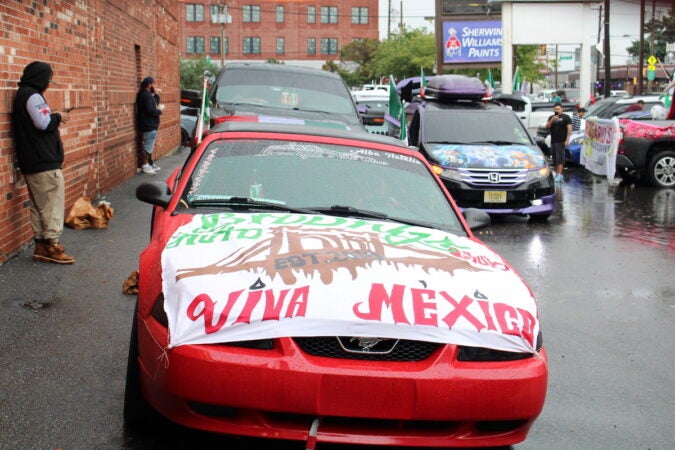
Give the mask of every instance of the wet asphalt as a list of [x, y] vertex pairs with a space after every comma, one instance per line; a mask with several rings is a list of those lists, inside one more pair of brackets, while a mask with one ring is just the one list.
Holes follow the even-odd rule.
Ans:
[[[514, 265], [538, 298], [542, 327], [550, 365], [549, 385], [545, 408], [524, 442], [513, 449], [675, 449], [675, 225], [675, 191], [639, 186], [620, 186], [584, 172], [581, 168], [566, 169], [566, 182], [558, 189], [557, 210], [547, 223], [532, 223], [521, 217], [498, 218], [477, 235]], [[150, 206], [135, 200], [136, 185], [152, 177], [161, 179], [182, 163], [189, 150], [182, 149], [158, 162], [162, 169], [158, 176], [139, 174], [104, 196], [116, 212], [107, 230], [65, 230], [62, 242], [77, 261], [72, 267], [32, 262], [32, 245], [0, 268], [0, 449], [158, 449], [201, 448], [254, 449], [305, 448], [301, 445], [224, 438], [172, 427], [150, 436], [126, 433], [122, 424], [122, 405], [130, 326], [135, 297], [122, 293], [122, 284], [137, 265], [139, 251], [148, 243]], [[346, 448], [319, 444], [318, 449]]]

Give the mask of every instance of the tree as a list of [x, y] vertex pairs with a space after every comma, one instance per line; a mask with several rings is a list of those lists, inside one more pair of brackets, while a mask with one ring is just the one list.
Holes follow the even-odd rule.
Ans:
[[201, 90], [203, 86], [203, 79], [205, 71], [208, 71], [214, 77], [218, 71], [218, 67], [212, 63], [208, 58], [201, 58], [199, 59], [188, 59], [180, 61], [180, 89], [192, 89]]
[[[373, 72], [372, 67], [372, 61], [380, 43], [379, 41], [370, 39], [361, 39], [353, 41], [349, 44], [341, 48], [340, 53], [341, 59], [343, 66], [338, 69], [339, 74], [344, 78], [348, 85], [355, 86], [364, 84], [374, 79], [378, 79], [380, 74]], [[353, 70], [346, 68], [351, 66]]]
[[[667, 52], [665, 44], [675, 42], [675, 17], [671, 8], [668, 15], [660, 19], [653, 19], [644, 24], [644, 29], [645, 37], [643, 46], [644, 56], [646, 58], [653, 55], [661, 61], [664, 61]], [[640, 40], [632, 41], [631, 46], [626, 49], [628, 53], [634, 57], [639, 57], [640, 49]]]
[[398, 80], [419, 75], [422, 67], [426, 73], [432, 74], [435, 63], [435, 35], [420, 29], [409, 31], [404, 28], [400, 33], [392, 34], [390, 38], [380, 43], [371, 61], [371, 74], [373, 79], [383, 76], [393, 75]]

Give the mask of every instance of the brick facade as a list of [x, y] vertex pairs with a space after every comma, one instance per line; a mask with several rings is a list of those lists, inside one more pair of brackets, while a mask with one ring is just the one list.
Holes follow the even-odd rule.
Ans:
[[[379, 0], [327, 0], [323, 1], [309, 0], [212, 0], [208, 1], [190, 0], [180, 0], [181, 37], [180, 50], [182, 58], [203, 58], [208, 55], [214, 63], [220, 65], [221, 55], [217, 48], [211, 48], [211, 39], [220, 40], [224, 32], [227, 42], [227, 51], [223, 59], [240, 61], [251, 60], [265, 61], [271, 59], [287, 62], [302, 62], [319, 67], [327, 60], [340, 60], [339, 49], [357, 39], [378, 39]], [[217, 4], [226, 4], [232, 21], [224, 26], [212, 22], [211, 8], [217, 8]], [[244, 39], [259, 38], [260, 53], [245, 53]], [[189, 38], [203, 38], [204, 49], [187, 48]], [[321, 39], [337, 45], [328, 52], [322, 50]], [[308, 51], [308, 42], [312, 38], [317, 45], [314, 54]], [[277, 50], [277, 38], [283, 39], [283, 51]]]
[[77, 106], [71, 113], [71, 120], [60, 128], [66, 153], [63, 171], [66, 182], [66, 213], [77, 198], [85, 194], [95, 200], [122, 182], [136, 175], [138, 143], [138, 136], [134, 124], [134, 103], [140, 80], [149, 75], [156, 78], [162, 91], [161, 100], [166, 106], [162, 118], [156, 150], [158, 157], [173, 151], [180, 144], [179, 109], [179, 3], [173, 0], [91, 0], [72, 2], [50, 0], [30, 1], [10, 0], [0, 3], [0, 142], [0, 265], [32, 241], [29, 214], [29, 200], [24, 180], [17, 167], [11, 131], [11, 109], [18, 82], [25, 66], [31, 61], [40, 60], [51, 64], [54, 70], [54, 83], [46, 92], [45, 97], [53, 110]]

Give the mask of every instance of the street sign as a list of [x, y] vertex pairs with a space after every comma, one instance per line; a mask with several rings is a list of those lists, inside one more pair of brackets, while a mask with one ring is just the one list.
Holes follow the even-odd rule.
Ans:
[[655, 70], [648, 70], [647, 73], [647, 79], [648, 81], [652, 81], [655, 80]]
[[649, 65], [648, 67], [648, 71], [654, 71], [656, 70], [656, 66], [654, 65]]
[[650, 66], [654, 66], [656, 64], [657, 60], [653, 55], [650, 55], [647, 60], [647, 61]]

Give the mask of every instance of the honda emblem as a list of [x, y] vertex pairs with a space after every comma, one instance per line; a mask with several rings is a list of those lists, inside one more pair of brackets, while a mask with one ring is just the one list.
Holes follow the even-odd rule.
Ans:
[[488, 178], [490, 183], [498, 183], [501, 181], [501, 177], [499, 173], [497, 173], [491, 172], [493, 173], [489, 173]]

